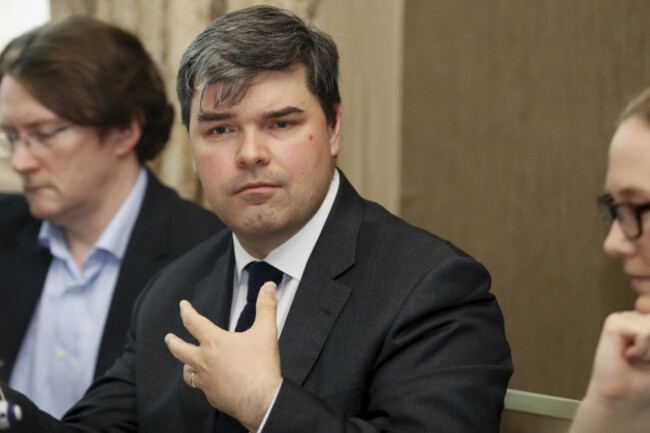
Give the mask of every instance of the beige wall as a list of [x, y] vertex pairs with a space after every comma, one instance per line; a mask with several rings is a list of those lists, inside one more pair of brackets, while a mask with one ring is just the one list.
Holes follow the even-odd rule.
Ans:
[[338, 164], [359, 191], [368, 198], [377, 201], [392, 211], [399, 213], [401, 186], [401, 119], [403, 31], [404, 0], [328, 0], [320, 2], [315, 21], [317, 25], [333, 37], [339, 48], [341, 59], [340, 87], [343, 111], [343, 140], [342, 151]]
[[0, 159], [0, 191], [20, 191], [20, 179], [11, 168], [10, 161], [7, 159]]
[[503, 307], [516, 370], [511, 387], [574, 398], [582, 397], [589, 376], [592, 358], [602, 322], [608, 311], [632, 307], [633, 295], [620, 270], [620, 262], [606, 258], [600, 249], [604, 234], [595, 203], [602, 189], [606, 164], [606, 150], [616, 116], [628, 98], [650, 83], [650, 29], [647, 25], [650, 3], [644, 0], [552, 0], [538, 1], [500, 0], [408, 0], [405, 9], [405, 39], [402, 176], [402, 214], [406, 219], [450, 239], [484, 262], [493, 274], [493, 288]]

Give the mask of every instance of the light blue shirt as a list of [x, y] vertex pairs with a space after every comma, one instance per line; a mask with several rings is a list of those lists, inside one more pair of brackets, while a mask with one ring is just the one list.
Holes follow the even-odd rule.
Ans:
[[133, 189], [92, 248], [80, 269], [68, 249], [62, 228], [43, 221], [39, 235], [39, 242], [49, 249], [53, 257], [45, 281], [44, 288], [20, 349], [9, 382], [10, 386], [25, 394], [43, 410], [59, 418], [82, 396], [93, 379], [97, 355], [107, 315], [125, 251], [143, 200], [147, 182], [146, 170], [142, 168]]

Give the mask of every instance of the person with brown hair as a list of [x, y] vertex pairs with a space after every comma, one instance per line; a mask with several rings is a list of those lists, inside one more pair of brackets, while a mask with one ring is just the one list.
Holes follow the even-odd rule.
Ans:
[[644, 433], [650, 431], [650, 218], [648, 214], [650, 207], [650, 88], [633, 100], [623, 111], [609, 148], [608, 166], [605, 184], [606, 194], [599, 199], [600, 208], [609, 232], [604, 243], [604, 251], [610, 256], [623, 259], [625, 274], [629, 277], [631, 286], [638, 294], [634, 311], [613, 313], [606, 319], [596, 354], [591, 379], [585, 396], [579, 407], [571, 428], [570, 433], [603, 433], [607, 432]]
[[82, 395], [94, 378], [102, 374], [123, 351], [132, 305], [149, 278], [159, 269], [223, 227], [215, 215], [179, 198], [175, 192], [161, 184], [144, 165], [158, 155], [168, 140], [174, 115], [159, 72], [137, 37], [121, 29], [88, 17], [71, 17], [42, 25], [12, 40], [0, 55], [0, 153], [10, 158], [13, 169], [22, 177], [24, 195], [0, 194], [0, 330], [0, 378], [28, 395], [50, 414], [59, 417]]

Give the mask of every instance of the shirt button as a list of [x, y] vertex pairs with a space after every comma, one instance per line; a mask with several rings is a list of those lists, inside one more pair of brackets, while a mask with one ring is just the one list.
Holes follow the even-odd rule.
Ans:
[[59, 349], [57, 352], [57, 358], [61, 359], [65, 359], [67, 357], [67, 353], [66, 350], [62, 349]]
[[77, 286], [76, 286], [72, 288], [72, 292], [75, 293], [80, 293], [81, 291], [81, 287]]

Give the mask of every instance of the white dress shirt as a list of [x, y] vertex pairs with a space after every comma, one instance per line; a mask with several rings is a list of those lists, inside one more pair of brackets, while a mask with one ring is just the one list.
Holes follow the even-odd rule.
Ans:
[[[340, 183], [338, 171], [335, 170], [328, 192], [319, 209], [303, 228], [287, 241], [269, 253], [263, 260], [285, 273], [277, 291], [277, 316], [278, 338], [280, 336], [308, 260], [324, 226], [333, 204]], [[235, 261], [235, 268], [233, 286], [233, 292], [229, 330], [234, 331], [239, 317], [246, 303], [248, 276], [248, 271], [244, 269], [249, 262], [259, 260], [246, 252], [233, 232], [233, 238]], [[279, 386], [274, 398], [258, 430], [261, 433], [280, 389]]]

